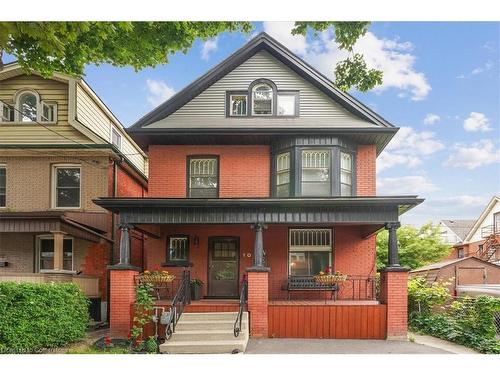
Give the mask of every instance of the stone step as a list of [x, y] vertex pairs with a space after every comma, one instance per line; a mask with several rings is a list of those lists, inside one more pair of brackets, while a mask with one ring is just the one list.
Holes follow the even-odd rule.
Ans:
[[235, 338], [233, 330], [205, 330], [179, 331], [177, 330], [170, 340], [176, 341], [202, 341], [223, 340], [227, 341], [234, 340], [243, 339], [247, 337], [247, 330], [242, 328], [242, 332], [240, 332], [239, 336]]
[[[208, 313], [183, 313], [179, 322], [184, 321], [196, 321], [217, 320], [232, 320], [233, 322], [236, 320], [237, 314], [236, 312], [210, 312]], [[244, 312], [244, 316], [249, 313]]]
[[248, 340], [244, 338], [240, 338], [236, 340], [215, 340], [203, 341], [199, 340], [193, 341], [174, 341], [170, 340], [160, 345], [160, 353], [171, 354], [228, 354], [236, 352], [243, 352], [245, 351]]

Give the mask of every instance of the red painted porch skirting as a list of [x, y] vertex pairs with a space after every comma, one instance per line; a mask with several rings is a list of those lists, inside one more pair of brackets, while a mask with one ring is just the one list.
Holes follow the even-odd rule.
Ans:
[[270, 304], [268, 307], [269, 337], [282, 338], [324, 338], [347, 339], [386, 339], [386, 305], [292, 305], [276, 305]]

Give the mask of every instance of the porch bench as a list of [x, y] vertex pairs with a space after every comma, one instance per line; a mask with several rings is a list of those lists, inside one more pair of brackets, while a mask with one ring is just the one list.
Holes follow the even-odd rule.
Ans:
[[317, 283], [312, 276], [290, 276], [287, 280], [283, 285], [282, 290], [286, 290], [288, 294], [288, 301], [290, 298], [291, 292], [296, 291], [331, 291], [331, 299], [336, 300], [336, 293], [339, 288], [338, 284], [327, 284]]

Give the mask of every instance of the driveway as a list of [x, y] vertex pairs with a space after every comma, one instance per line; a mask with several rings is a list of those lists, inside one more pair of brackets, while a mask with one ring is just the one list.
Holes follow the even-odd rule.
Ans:
[[245, 353], [248, 354], [451, 354], [452, 352], [425, 345], [410, 342], [377, 340], [352, 340], [330, 339], [250, 339]]

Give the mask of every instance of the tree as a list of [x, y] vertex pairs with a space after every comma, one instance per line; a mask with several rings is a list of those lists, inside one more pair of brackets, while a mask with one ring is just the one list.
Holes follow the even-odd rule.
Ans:
[[[402, 226], [397, 231], [399, 250], [400, 265], [409, 267], [413, 269], [441, 260], [450, 253], [451, 249], [449, 245], [444, 244], [441, 240], [438, 226], [433, 226], [432, 223], [427, 223], [418, 229], [413, 226], [408, 225]], [[381, 268], [386, 265], [388, 254], [388, 231], [382, 231], [377, 236], [376, 244], [377, 246], [377, 268]]]
[[[118, 67], [131, 66], [136, 70], [168, 63], [170, 55], [180, 51], [186, 53], [197, 39], [207, 40], [223, 32], [241, 32], [248, 33], [254, 28], [250, 22], [201, 22], [178, 21], [174, 22], [0, 22], [0, 71], [3, 67], [2, 56], [4, 52], [14, 56], [27, 73], [37, 71], [49, 78], [55, 71], [76, 76], [82, 75], [86, 64], [111, 64]], [[296, 22], [291, 34], [306, 35], [309, 29], [315, 30], [313, 36], [330, 28], [334, 28], [336, 41], [340, 48], [349, 52], [348, 58], [338, 63], [335, 68], [335, 82], [338, 87], [346, 91], [354, 87], [361, 91], [366, 91], [382, 83], [382, 72], [374, 69], [368, 69], [362, 55], [353, 51], [355, 43], [368, 29], [370, 22]]]

